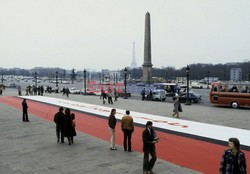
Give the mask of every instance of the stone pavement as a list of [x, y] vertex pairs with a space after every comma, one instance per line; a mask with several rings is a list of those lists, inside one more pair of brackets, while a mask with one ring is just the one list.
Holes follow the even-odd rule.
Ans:
[[[67, 143], [61, 144], [56, 142], [55, 124], [47, 121], [34, 115], [30, 115], [29, 118], [31, 122], [22, 122], [22, 112], [16, 109], [0, 103], [0, 173], [3, 174], [80, 174], [121, 174], [125, 173], [138, 174], [142, 173], [142, 164], [143, 154], [136, 152], [128, 153], [124, 152], [122, 147], [118, 147], [118, 151], [109, 151], [109, 143], [100, 139], [78, 132], [75, 140], [75, 144], [71, 146], [67, 145]], [[199, 173], [180, 166], [158, 159], [155, 165], [155, 172], [159, 174], [188, 174]]]

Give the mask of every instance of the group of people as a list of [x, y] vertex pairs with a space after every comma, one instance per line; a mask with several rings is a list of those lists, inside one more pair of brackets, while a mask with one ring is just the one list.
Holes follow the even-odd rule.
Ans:
[[[153, 124], [150, 120], [146, 123], [146, 127], [142, 134], [143, 144], [144, 157], [143, 160], [143, 173], [146, 174], [155, 174], [152, 170], [156, 161], [157, 158], [156, 153], [155, 144], [159, 142], [159, 139], [156, 134], [153, 128]], [[130, 111], [126, 109], [126, 114], [122, 117], [121, 124], [121, 128], [123, 132], [124, 137], [123, 141], [123, 145], [124, 151], [132, 152], [131, 140], [132, 134], [134, 131], [134, 124], [133, 119], [130, 115]], [[116, 123], [117, 121], [115, 116], [116, 112], [116, 109], [112, 109], [110, 115], [109, 114], [108, 124], [110, 132], [110, 150], [118, 150], [115, 146], [115, 131]], [[151, 155], [151, 159], [149, 159], [149, 155]]]
[[[246, 161], [245, 154], [240, 149], [240, 141], [236, 138], [229, 138], [228, 143], [229, 149], [224, 152], [222, 156], [220, 167], [220, 174], [246, 174]], [[147, 121], [145, 129], [142, 134], [143, 148], [144, 155], [143, 160], [143, 174], [155, 174], [152, 170], [157, 159], [156, 153], [156, 149], [155, 144], [159, 142], [159, 139], [156, 134], [153, 128], [153, 122]], [[130, 115], [130, 111], [128, 109], [125, 114], [122, 118], [121, 123], [121, 128], [123, 132], [124, 136], [123, 143], [124, 151], [132, 152], [131, 145], [131, 138], [134, 131], [134, 126], [133, 119]], [[115, 129], [117, 120], [115, 116], [116, 112], [116, 109], [112, 109], [108, 120], [108, 124], [110, 132], [110, 150], [117, 150], [115, 143]], [[178, 101], [178, 96], [176, 100], [176, 104]], [[149, 154], [152, 157], [149, 160]]]
[[105, 104], [107, 98], [108, 99], [108, 103], [111, 104], [113, 104], [113, 99], [112, 99], [114, 95], [114, 101], [117, 101], [118, 97], [117, 91], [115, 87], [113, 91], [110, 87], [107, 92], [107, 94], [104, 89], [101, 89], [101, 92], [100, 99], [102, 98], [103, 100], [103, 104]]
[[65, 93], [68, 98], [69, 96], [69, 94], [70, 92], [68, 87], [63, 87], [62, 90], [62, 95], [65, 95]]
[[[244, 152], [240, 150], [240, 141], [236, 138], [229, 138], [228, 143], [229, 148], [223, 153], [221, 161], [219, 170], [220, 174], [246, 174], [246, 160]], [[142, 134], [143, 148], [144, 155], [143, 160], [143, 174], [155, 174], [152, 170], [157, 159], [156, 153], [156, 149], [155, 144], [159, 142], [159, 139], [156, 134], [153, 128], [153, 122], [147, 120], [145, 127], [145, 129]], [[54, 121], [56, 125], [56, 130], [57, 142], [61, 141], [61, 143], [64, 143], [64, 137], [67, 137], [69, 145], [74, 144], [74, 136], [76, 136], [76, 132], [75, 127], [76, 126], [75, 119], [75, 114], [71, 112], [69, 108], [65, 109], [65, 113], [63, 107], [60, 107], [58, 112], [54, 115]], [[134, 124], [133, 119], [130, 115], [130, 111], [126, 109], [126, 114], [122, 117], [121, 124], [121, 128], [124, 134], [123, 145], [124, 151], [132, 152], [131, 140], [134, 129]], [[108, 121], [108, 125], [110, 132], [110, 150], [117, 150], [115, 143], [115, 131], [117, 120], [115, 116], [116, 112], [116, 109], [112, 109], [109, 116]], [[23, 99], [22, 105], [23, 109], [23, 122], [29, 122], [28, 115], [28, 106], [26, 100], [27, 99]], [[148, 158], [151, 156], [151, 159]]]
[[64, 143], [64, 137], [67, 137], [68, 141], [69, 146], [70, 145], [74, 143], [74, 136], [76, 136], [76, 132], [75, 127], [76, 126], [75, 119], [75, 115], [73, 112], [72, 114], [69, 108], [67, 108], [65, 109], [65, 113], [64, 111], [63, 113], [64, 109], [65, 108], [61, 107], [60, 107], [58, 112], [56, 113], [54, 117], [54, 121], [56, 125], [56, 128], [57, 142], [61, 141], [61, 143]]
[[[43, 96], [44, 90], [44, 89], [43, 85], [40, 86], [30, 85], [26, 87], [26, 96], [31, 95], [39, 95]], [[19, 85], [18, 90], [18, 95], [22, 95], [21, 92], [21, 88]]]

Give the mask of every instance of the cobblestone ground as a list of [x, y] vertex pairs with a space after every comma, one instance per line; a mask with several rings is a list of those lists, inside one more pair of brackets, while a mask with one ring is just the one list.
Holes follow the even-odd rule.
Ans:
[[[109, 148], [108, 142], [102, 140], [79, 132], [75, 140], [75, 144], [71, 146], [67, 145], [67, 143], [61, 144], [56, 142], [55, 127], [54, 123], [49, 122], [33, 115], [28, 116], [32, 122], [22, 122], [22, 112], [14, 108], [12, 108], [3, 104], [0, 104], [0, 169], [0, 174], [82, 174], [121, 174], [125, 173], [138, 174], [142, 173], [142, 163], [143, 155], [138, 152], [127, 153], [122, 150], [122, 147], [118, 147], [118, 151], [110, 151]], [[199, 173], [189, 169], [164, 161], [158, 159], [155, 165], [155, 172], [159, 174], [190, 174]]]

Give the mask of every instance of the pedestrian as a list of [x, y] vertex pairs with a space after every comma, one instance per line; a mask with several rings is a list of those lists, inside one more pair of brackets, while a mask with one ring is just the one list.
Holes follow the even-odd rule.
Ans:
[[26, 100], [27, 99], [23, 99], [22, 105], [23, 111], [23, 122], [29, 122], [28, 115], [28, 106]]
[[182, 112], [182, 108], [181, 104], [179, 100], [179, 96], [177, 94], [175, 101], [174, 102], [174, 106], [173, 113], [174, 111], [173, 116], [174, 118], [175, 116], [176, 114], [176, 118], [179, 118], [179, 112]]
[[54, 117], [54, 121], [56, 124], [56, 129], [57, 141], [58, 143], [61, 138], [61, 143], [64, 143], [64, 132], [63, 134], [64, 128], [65, 116], [63, 112], [64, 108], [63, 110], [63, 107], [60, 107], [59, 110], [60, 111], [56, 113]]
[[[142, 134], [143, 144], [144, 159], [143, 160], [143, 174], [154, 174], [154, 172], [152, 170], [156, 161], [157, 157], [156, 155], [156, 151], [155, 144], [158, 143], [159, 139], [156, 135], [153, 129], [153, 123], [150, 121], [149, 120], [146, 124], [146, 128], [143, 132]], [[151, 159], [149, 161], [149, 154], [151, 155]]]
[[68, 87], [66, 87], [65, 92], [68, 99], [69, 95], [70, 92]]
[[41, 87], [41, 96], [43, 96], [44, 90], [43, 84]]
[[131, 140], [132, 134], [134, 130], [134, 126], [133, 119], [129, 114], [130, 114], [130, 111], [128, 110], [126, 110], [126, 115], [122, 117], [121, 124], [121, 128], [124, 134], [124, 142], [123, 140], [124, 147], [124, 151], [132, 152], [131, 147]]
[[65, 108], [65, 115], [64, 130], [64, 136], [67, 137], [68, 141], [69, 146], [70, 145], [72, 144], [71, 138], [73, 135], [73, 131], [72, 133], [73, 128], [71, 127], [73, 127], [71, 115], [70, 110], [68, 107], [66, 110]]
[[240, 149], [240, 143], [238, 139], [236, 138], [229, 138], [229, 144], [228, 142], [229, 149], [225, 151], [222, 157], [220, 165], [220, 174], [246, 174], [246, 162], [245, 155]]
[[107, 96], [104, 90], [102, 89], [101, 95], [103, 99], [103, 103], [104, 105], [107, 97]]
[[2, 95], [3, 91], [3, 86], [0, 86], [0, 95]]
[[113, 101], [117, 101], [118, 96], [116, 88], [114, 88], [114, 96], [115, 100]]
[[142, 91], [141, 90], [142, 100], [145, 100], [145, 97], [146, 91], [144, 87]]
[[75, 127], [76, 127], [75, 118], [75, 114], [73, 113], [71, 113], [72, 125], [71, 139], [71, 143], [73, 144], [74, 142], [74, 136], [76, 136], [76, 132]]
[[110, 132], [110, 150], [117, 150], [117, 148], [115, 146], [115, 131], [116, 123], [117, 121], [115, 116], [116, 112], [116, 109], [112, 109], [110, 115], [109, 114], [108, 124]]
[[19, 84], [18, 89], [18, 95], [21, 96], [22, 95], [21, 90], [21, 86]]
[[107, 93], [108, 97], [108, 102], [109, 104], [113, 104], [112, 97], [112, 91], [109, 87], [108, 91], [108, 95]]

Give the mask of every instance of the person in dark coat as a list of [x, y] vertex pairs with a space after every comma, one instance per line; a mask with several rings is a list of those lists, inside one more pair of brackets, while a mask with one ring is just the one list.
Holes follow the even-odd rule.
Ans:
[[115, 146], [115, 131], [116, 123], [117, 121], [115, 116], [116, 112], [116, 109], [112, 109], [110, 115], [109, 114], [108, 124], [110, 132], [110, 150], [117, 150], [117, 148]]
[[27, 99], [23, 99], [22, 105], [23, 111], [23, 122], [29, 122], [28, 115], [28, 106], [26, 100]]
[[[152, 124], [154, 124], [150, 121], [149, 120], [146, 124], [146, 128], [143, 132], [142, 134], [143, 144], [144, 159], [143, 160], [143, 173], [146, 174], [154, 174], [154, 172], [152, 170], [156, 161], [157, 158], [156, 153], [155, 144], [158, 143], [159, 138], [156, 135], [153, 129]], [[149, 162], [149, 153], [152, 157]]]
[[64, 136], [68, 138], [68, 142], [70, 146], [72, 143], [71, 138], [73, 135], [73, 130], [72, 132], [73, 128], [72, 120], [70, 110], [68, 107], [65, 111], [65, 115], [64, 130]]
[[226, 150], [222, 156], [220, 167], [220, 174], [245, 174], [247, 173], [246, 168], [246, 160], [244, 152], [243, 153], [240, 149], [240, 143], [238, 139], [236, 138], [231, 138], [227, 141], [229, 141], [229, 145], [228, 143], [229, 148], [230, 149]]
[[72, 125], [72, 133], [70, 139], [71, 137], [71, 141], [72, 145], [74, 142], [73, 139], [75, 135], [76, 137], [76, 133], [75, 126], [76, 126], [75, 119], [75, 114], [73, 113], [71, 113]]
[[56, 129], [57, 141], [58, 143], [61, 137], [61, 143], [64, 143], [64, 132], [63, 134], [64, 128], [65, 116], [63, 112], [64, 109], [61, 106], [59, 109], [59, 112], [56, 113], [54, 117], [54, 121], [56, 124]]
[[142, 100], [145, 100], [146, 91], [145, 87], [141, 92], [142, 98]]
[[66, 89], [65, 87], [65, 91], [67, 98], [69, 97], [69, 93], [70, 93], [68, 86]]

